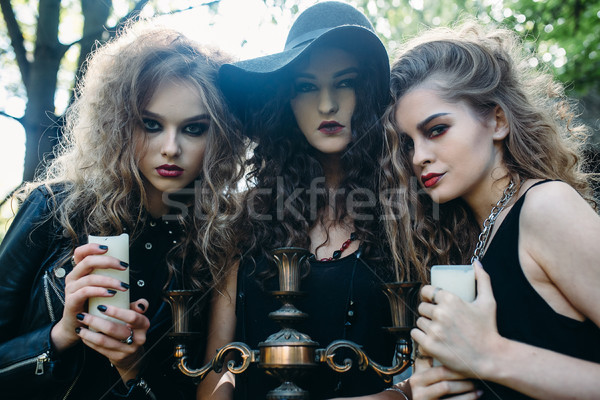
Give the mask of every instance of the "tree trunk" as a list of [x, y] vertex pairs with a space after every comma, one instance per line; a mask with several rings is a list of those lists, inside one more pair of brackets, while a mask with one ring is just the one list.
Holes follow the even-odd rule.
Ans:
[[[44, 167], [43, 161], [49, 161], [53, 156], [52, 152], [61, 135], [62, 121], [55, 114], [54, 96], [57, 84], [57, 77], [61, 61], [68, 47], [58, 42], [58, 31], [60, 11], [60, 0], [40, 0], [34, 60], [31, 66], [28, 85], [28, 101], [23, 120], [26, 133], [26, 146], [24, 180], [32, 180]], [[112, 1], [81, 0], [84, 23], [82, 39], [78, 42], [80, 47], [79, 67], [81, 66], [93, 48], [96, 41], [102, 41], [104, 28], [112, 6]], [[79, 68], [75, 86], [80, 76]]]
[[112, 1], [85, 0], [81, 0], [81, 5], [84, 21], [82, 37], [79, 42], [80, 46], [80, 52], [74, 87], [77, 88], [78, 83], [82, 76], [84, 63], [89, 55], [95, 48], [97, 42], [101, 43], [108, 39], [108, 34], [106, 31], [106, 25], [112, 6]]
[[32, 180], [41, 161], [45, 155], [51, 153], [56, 136], [56, 117], [54, 113], [54, 96], [56, 88], [58, 71], [65, 48], [58, 41], [58, 30], [60, 10], [60, 0], [40, 0], [38, 8], [38, 20], [34, 56], [29, 75], [29, 82], [25, 85], [28, 89], [28, 100], [23, 121], [26, 134], [26, 141], [25, 162], [23, 180]]

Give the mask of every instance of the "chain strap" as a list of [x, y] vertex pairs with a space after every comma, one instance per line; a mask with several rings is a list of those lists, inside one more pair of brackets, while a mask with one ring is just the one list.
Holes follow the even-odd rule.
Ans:
[[518, 188], [516, 184], [511, 180], [509, 184], [505, 189], [501, 198], [492, 209], [490, 214], [483, 223], [483, 228], [478, 238], [478, 242], [471, 259], [471, 264], [477, 260], [482, 256], [482, 253], [485, 248], [490, 234], [497, 218], [500, 213], [505, 207], [517, 191]]

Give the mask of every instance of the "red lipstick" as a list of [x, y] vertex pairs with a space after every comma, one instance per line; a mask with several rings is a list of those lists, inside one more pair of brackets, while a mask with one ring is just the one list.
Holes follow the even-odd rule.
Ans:
[[424, 186], [427, 188], [434, 186], [443, 176], [445, 174], [433, 173], [428, 173], [430, 174], [423, 175], [421, 176], [421, 180]]
[[319, 125], [318, 130], [324, 134], [329, 135], [331, 135], [339, 133], [345, 126], [342, 125], [336, 121], [324, 121]]
[[171, 165], [165, 164], [156, 168], [157, 173], [161, 176], [166, 177], [177, 177], [182, 175], [184, 171], [185, 170], [176, 165]]

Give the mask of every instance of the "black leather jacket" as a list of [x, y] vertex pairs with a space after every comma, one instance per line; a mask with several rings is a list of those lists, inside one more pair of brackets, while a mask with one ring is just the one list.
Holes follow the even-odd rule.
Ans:
[[[41, 187], [32, 192], [22, 205], [0, 247], [0, 397], [4, 399], [79, 399], [148, 398], [146, 391], [135, 385], [130, 389], [123, 385], [118, 374], [106, 358], [81, 343], [57, 356], [50, 340], [50, 332], [55, 323], [62, 317], [64, 298], [64, 276], [70, 272], [70, 263], [60, 262], [74, 250], [71, 240], [62, 235], [63, 230], [56, 220], [49, 217], [53, 201], [46, 189]], [[195, 386], [192, 381], [173, 368], [173, 343], [165, 336], [172, 325], [170, 307], [161, 301], [160, 292], [155, 299], [149, 300], [154, 311], [149, 314], [151, 325], [147, 337], [144, 368], [140, 374], [157, 398], [175, 399], [194, 398]], [[164, 253], [157, 259], [155, 254], [144, 255], [144, 243], [147, 249], [151, 240], [163, 242], [164, 230], [143, 233], [139, 238], [142, 242], [132, 244], [130, 251], [130, 268], [133, 273], [135, 260], [152, 263], [155, 268], [164, 267]], [[160, 274], [143, 272], [147, 283], [152, 279], [165, 278]], [[132, 302], [140, 296], [136, 297], [132, 287]], [[151, 226], [156, 227], [157, 223], [153, 222]]]

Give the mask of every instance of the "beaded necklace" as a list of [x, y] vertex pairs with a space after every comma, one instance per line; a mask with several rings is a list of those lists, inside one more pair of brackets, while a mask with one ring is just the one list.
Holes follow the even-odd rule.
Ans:
[[[339, 250], [334, 251], [332, 257], [328, 257], [319, 259], [318, 261], [323, 262], [331, 261], [336, 260], [340, 258], [344, 250], [346, 250], [350, 245], [352, 241], [356, 240], [356, 232], [352, 232], [349, 239], [346, 240], [342, 245]], [[314, 260], [317, 257], [313, 254], [309, 257]]]

